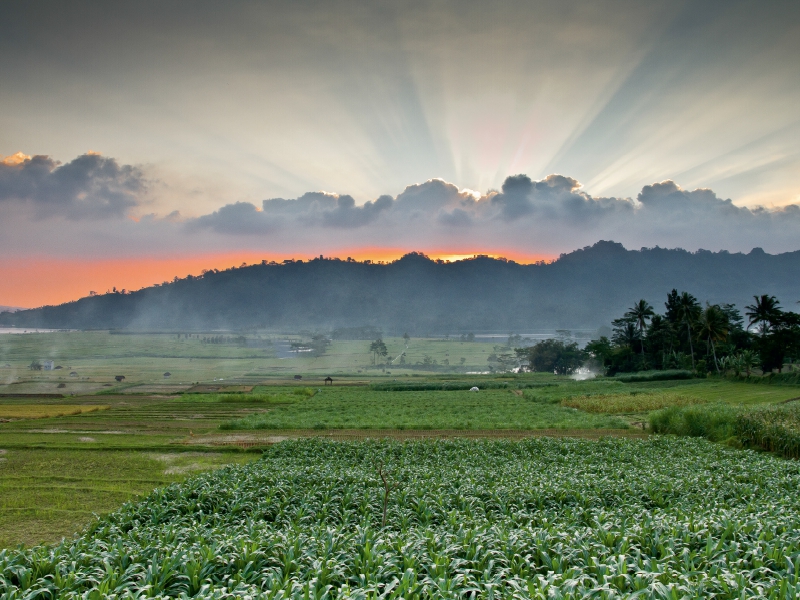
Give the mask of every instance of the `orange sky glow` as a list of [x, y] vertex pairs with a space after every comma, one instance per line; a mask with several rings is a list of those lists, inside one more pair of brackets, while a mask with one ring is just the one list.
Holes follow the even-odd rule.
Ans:
[[[200, 275], [203, 269], [224, 269], [258, 263], [263, 260], [280, 262], [290, 258], [307, 260], [320, 255], [262, 253], [253, 251], [234, 252], [165, 258], [161, 257], [142, 257], [103, 259], [38, 257], [7, 259], [0, 263], [0, 305], [27, 308], [64, 303], [89, 295], [90, 291], [101, 294], [114, 289], [132, 291], [188, 275]], [[555, 256], [496, 250], [437, 249], [423, 250], [424, 254], [434, 259], [453, 261], [471, 257], [477, 254], [502, 257], [522, 263], [554, 260]], [[361, 261], [366, 260], [391, 262], [410, 251], [394, 248], [352, 248], [322, 253], [325, 257], [350, 258]]]

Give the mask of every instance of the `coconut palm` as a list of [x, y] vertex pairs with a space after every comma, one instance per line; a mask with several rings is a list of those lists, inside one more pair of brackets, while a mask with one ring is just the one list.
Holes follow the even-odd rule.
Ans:
[[720, 369], [715, 350], [715, 341], [726, 340], [728, 332], [728, 321], [725, 315], [719, 306], [707, 304], [705, 309], [701, 312], [697, 323], [698, 329], [698, 336], [707, 341], [710, 345], [715, 364], [716, 371], [719, 375]]
[[641, 345], [641, 353], [643, 366], [645, 361], [644, 348], [644, 334], [647, 322], [655, 314], [651, 305], [645, 299], [640, 299], [634, 306], [625, 313], [625, 317], [629, 318], [637, 326], [639, 333]]
[[770, 326], [781, 314], [781, 308], [778, 301], [775, 296], [764, 294], [760, 296], [753, 296], [756, 303], [745, 307], [747, 311], [745, 314], [749, 317], [748, 328], [756, 323], [759, 327], [760, 333], [763, 337], [769, 330]]
[[692, 326], [696, 321], [701, 311], [700, 305], [695, 297], [687, 292], [683, 292], [680, 296], [678, 302], [678, 312], [681, 323], [685, 324], [687, 329], [687, 338], [689, 343], [692, 362], [692, 368], [695, 369], [696, 367], [692, 341]]

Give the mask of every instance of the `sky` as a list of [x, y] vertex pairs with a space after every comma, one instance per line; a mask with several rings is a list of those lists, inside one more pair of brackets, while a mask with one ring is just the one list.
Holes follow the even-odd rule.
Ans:
[[796, 1], [458, 1], [362, 2], [350, 1], [170, 2], [59, 2], [28, 0], [0, 3], [0, 305], [30, 307], [67, 301], [112, 288], [135, 289], [210, 268], [321, 255], [388, 261], [412, 250], [443, 258], [488, 254], [526, 262], [547, 259], [610, 238], [632, 248], [659, 246], [746, 252], [757, 246], [774, 253], [800, 250], [800, 4]]

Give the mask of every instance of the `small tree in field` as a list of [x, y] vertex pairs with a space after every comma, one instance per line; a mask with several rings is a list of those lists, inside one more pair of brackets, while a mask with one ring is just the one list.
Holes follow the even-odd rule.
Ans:
[[386, 357], [388, 354], [388, 350], [385, 344], [381, 338], [377, 338], [370, 346], [369, 350], [373, 355], [373, 364], [377, 364], [377, 360], [378, 356], [382, 357]]

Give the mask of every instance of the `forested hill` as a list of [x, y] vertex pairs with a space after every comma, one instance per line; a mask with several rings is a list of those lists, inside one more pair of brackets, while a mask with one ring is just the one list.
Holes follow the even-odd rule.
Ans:
[[756, 294], [774, 294], [789, 309], [800, 299], [800, 251], [771, 256], [758, 248], [745, 255], [705, 251], [691, 252], [658, 248], [629, 251], [618, 243], [602, 241], [592, 246], [564, 255], [551, 264], [526, 265], [483, 257], [451, 263], [436, 262], [413, 252], [392, 264], [373, 264], [330, 259], [254, 265], [192, 277], [130, 293], [114, 293], [84, 298], [70, 303], [0, 315], [0, 325], [32, 327], [95, 329], [114, 328], [180, 330], [263, 328], [280, 329], [377, 326], [389, 333], [408, 331], [413, 334], [479, 331], [523, 331], [534, 328], [595, 328], [609, 323], [642, 297], [660, 309], [671, 288], [692, 293], [702, 301], [734, 303], [741, 309]]

